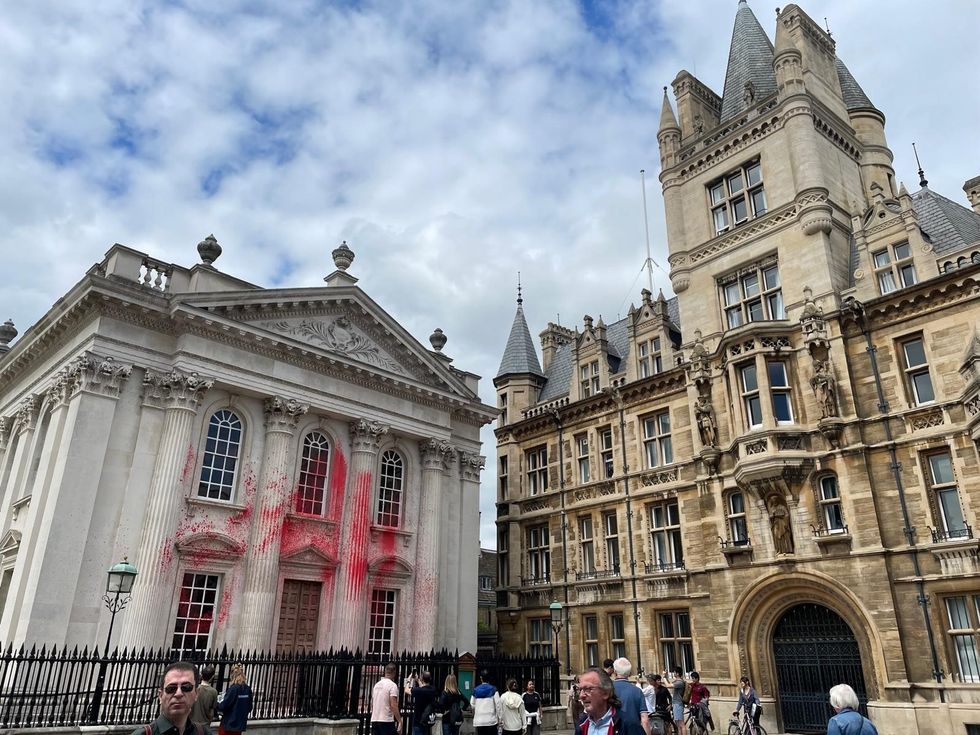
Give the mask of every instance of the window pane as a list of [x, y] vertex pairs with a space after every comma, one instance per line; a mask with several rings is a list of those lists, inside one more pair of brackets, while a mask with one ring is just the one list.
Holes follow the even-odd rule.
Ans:
[[773, 407], [776, 420], [780, 422], [791, 422], [793, 419], [790, 398], [787, 393], [773, 393]]
[[739, 193], [743, 188], [743, 181], [741, 171], [729, 177], [728, 180], [729, 192], [733, 195]]
[[740, 222], [745, 221], [748, 217], [747, 203], [744, 196], [733, 200], [732, 202], [733, 218], [735, 222]]
[[745, 518], [741, 516], [731, 519], [732, 541], [738, 544], [744, 544], [748, 537], [747, 530], [747, 524]]
[[827, 500], [835, 499], [839, 497], [836, 478], [832, 477], [825, 477], [820, 480], [821, 493], [822, 499]]
[[759, 286], [759, 279], [757, 274], [753, 273], [742, 278], [743, 291], [746, 298], [758, 295], [760, 291]]
[[664, 464], [669, 464], [673, 462], [672, 449], [672, 442], [670, 437], [666, 437], [661, 440], [661, 445]]
[[893, 274], [890, 270], [878, 274], [879, 289], [882, 294], [887, 294], [897, 289]]
[[965, 597], [954, 597], [945, 599], [948, 613], [950, 628], [954, 630], [971, 628]]
[[728, 227], [728, 214], [727, 210], [724, 206], [713, 210], [713, 215], [716, 232], [720, 232], [724, 230]]
[[894, 252], [896, 260], [900, 260], [904, 259], [909, 258], [911, 254], [909, 244], [907, 242], [894, 246]]
[[952, 533], [965, 530], [965, 524], [956, 489], [953, 489], [946, 490], [938, 492], [938, 498], [946, 533]]
[[877, 252], [873, 255], [875, 267], [878, 268], [884, 267], [890, 264], [890, 260], [889, 255], [887, 250], [884, 250]]
[[780, 284], [778, 272], [778, 267], [773, 266], [765, 269], [763, 272], [763, 278], [766, 290], [777, 288]]
[[761, 180], [761, 164], [755, 163], [746, 168], [746, 172], [749, 185], [753, 185], [758, 184]]
[[719, 203], [723, 201], [724, 197], [724, 192], [722, 183], [718, 183], [710, 188], [710, 192], [711, 202], [714, 205]]
[[670, 433], [670, 422], [669, 413], [665, 413], [658, 415], [657, 420], [659, 424], [659, 434], [666, 434]]
[[737, 283], [732, 283], [725, 286], [724, 290], [725, 302], [726, 306], [731, 306], [739, 303], [740, 299], [739, 289]]
[[739, 514], [744, 513], [744, 499], [742, 494], [738, 492], [730, 494], [729, 499], [730, 512], [733, 514]]
[[932, 476], [933, 484], [937, 485], [953, 483], [954, 477], [951, 462], [951, 458], [949, 454], [944, 453], [929, 456], [929, 463]]
[[907, 367], [913, 367], [926, 364], [923, 344], [921, 338], [904, 343], [904, 349]]
[[691, 633], [688, 613], [678, 613], [677, 618], [678, 637], [687, 638], [691, 637]]
[[782, 296], [781, 292], [777, 292], [768, 296], [769, 319], [785, 319], [785, 313]]
[[661, 626], [661, 638], [673, 638], [674, 636], [673, 616], [668, 614], [660, 614]]
[[674, 502], [667, 505], [668, 516], [668, 524], [672, 526], [678, 526], [680, 521], [679, 516], [679, 507], [678, 503]]
[[755, 365], [746, 365], [741, 370], [743, 388], [746, 392], [757, 390], [758, 386], [756, 374], [756, 369]]
[[767, 209], [765, 197], [763, 188], [751, 192], [752, 206], [754, 215], [758, 217], [765, 213]]
[[748, 399], [746, 403], [751, 427], [752, 426], [757, 426], [762, 424], [761, 404], [758, 397], [753, 397]]
[[927, 371], [918, 373], [912, 376], [913, 385], [916, 400], [919, 404], [933, 401], [935, 397], [929, 373]]
[[728, 309], [726, 313], [729, 328], [734, 328], [742, 325], [743, 322], [741, 308], [739, 307], [733, 307], [735, 308]]
[[780, 362], [770, 362], [768, 364], [769, 380], [772, 387], [787, 387], [788, 385], [785, 367], [784, 363]]
[[746, 304], [746, 308], [748, 315], [748, 321], [750, 322], [761, 321], [765, 319], [761, 300], [754, 300]]
[[834, 502], [824, 506], [825, 514], [825, 525], [828, 530], [840, 530], [844, 527], [842, 511], [839, 503]]
[[900, 276], [903, 287], [908, 287], [913, 285], [917, 282], [915, 270], [913, 265], [910, 264], [900, 267]]
[[961, 635], [953, 637], [961, 679], [963, 682], [976, 682], [980, 681], [980, 663], [977, 650], [976, 639], [973, 635]]

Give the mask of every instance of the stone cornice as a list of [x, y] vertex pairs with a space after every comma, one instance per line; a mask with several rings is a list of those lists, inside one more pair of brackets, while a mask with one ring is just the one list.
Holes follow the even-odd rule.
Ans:
[[980, 284], [972, 277], [967, 277], [961, 281], [941, 283], [936, 283], [932, 280], [924, 282], [914, 287], [897, 291], [880, 298], [865, 302], [865, 312], [872, 329], [886, 327], [941, 310], [955, 303], [975, 300], [980, 294]]

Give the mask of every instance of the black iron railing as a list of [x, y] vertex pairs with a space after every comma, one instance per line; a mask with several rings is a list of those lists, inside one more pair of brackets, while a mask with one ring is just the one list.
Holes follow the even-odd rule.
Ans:
[[544, 575], [521, 577], [522, 586], [533, 586], [550, 584], [550, 575]]
[[619, 565], [616, 565], [611, 569], [600, 570], [594, 569], [590, 571], [578, 572], [576, 574], [576, 580], [578, 581], [616, 577], [620, 576], [620, 569]]
[[973, 532], [970, 524], [964, 524], [963, 528], [953, 529], [934, 529], [930, 528], [933, 543], [939, 543], [954, 540], [968, 540], [973, 538]]
[[[221, 652], [114, 651], [105, 657], [96, 650], [10, 647], [0, 654], [0, 728], [71, 727], [85, 725], [124, 725], [150, 722], [158, 716], [158, 691], [162, 673], [168, 663], [182, 658], [199, 665], [210, 664], [217, 669], [213, 684], [221, 692], [226, 686], [232, 664], [242, 662], [255, 698], [250, 720], [314, 717], [358, 719], [361, 733], [369, 732], [372, 690], [387, 663], [396, 663], [403, 710], [411, 711], [411, 702], [401, 686], [412, 671], [431, 671], [436, 688], [440, 691], [447, 674], [457, 674], [458, 654], [445, 650], [423, 654], [407, 652], [385, 656], [343, 650], [305, 653]], [[523, 683], [533, 678], [546, 703], [559, 702], [558, 661], [550, 658], [492, 656], [477, 658], [477, 670], [488, 670], [490, 679], [501, 689], [511, 676]]]
[[644, 564], [645, 574], [657, 574], [671, 572], [678, 572], [685, 571], [686, 569], [684, 562], [664, 562], [663, 561], [654, 563], [646, 562]]

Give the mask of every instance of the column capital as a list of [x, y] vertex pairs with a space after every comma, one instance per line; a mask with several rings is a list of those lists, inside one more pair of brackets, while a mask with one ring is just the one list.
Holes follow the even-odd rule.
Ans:
[[22, 433], [35, 429], [40, 410], [41, 403], [40, 396], [36, 394], [30, 394], [20, 401], [17, 408], [16, 415], [18, 422], [18, 431]]
[[460, 469], [463, 480], [479, 481], [481, 472], [485, 465], [486, 461], [486, 457], [478, 454], [465, 452], [460, 452]]
[[0, 452], [4, 451], [7, 448], [12, 427], [12, 421], [6, 417], [0, 416]]
[[214, 385], [214, 380], [201, 377], [197, 372], [185, 373], [174, 368], [170, 373], [162, 374], [147, 369], [143, 379], [144, 402], [159, 405], [165, 408], [178, 408], [194, 411], [198, 408], [205, 394]]
[[86, 392], [115, 398], [119, 396], [123, 385], [132, 372], [132, 365], [119, 364], [110, 356], [101, 358], [89, 352], [85, 352], [72, 361], [66, 369], [68, 379], [74, 383], [71, 385], [72, 397], [80, 392]]
[[367, 420], [362, 418], [355, 421], [350, 422], [349, 427], [353, 451], [377, 452], [380, 441], [380, 437], [388, 433], [389, 428], [380, 422]]
[[456, 448], [449, 441], [433, 438], [419, 441], [419, 447], [423, 463], [424, 469], [447, 469], [456, 458], [457, 454]]
[[267, 398], [264, 403], [265, 423], [267, 432], [281, 432], [291, 434], [296, 427], [300, 417], [307, 413], [309, 406], [291, 398], [287, 399], [278, 396]]

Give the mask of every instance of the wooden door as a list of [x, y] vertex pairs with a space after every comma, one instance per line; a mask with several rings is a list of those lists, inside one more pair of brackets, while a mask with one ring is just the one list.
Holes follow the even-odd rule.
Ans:
[[320, 582], [286, 579], [283, 585], [277, 639], [277, 652], [311, 652], [316, 650], [316, 646], [319, 616], [319, 609], [322, 586]]

